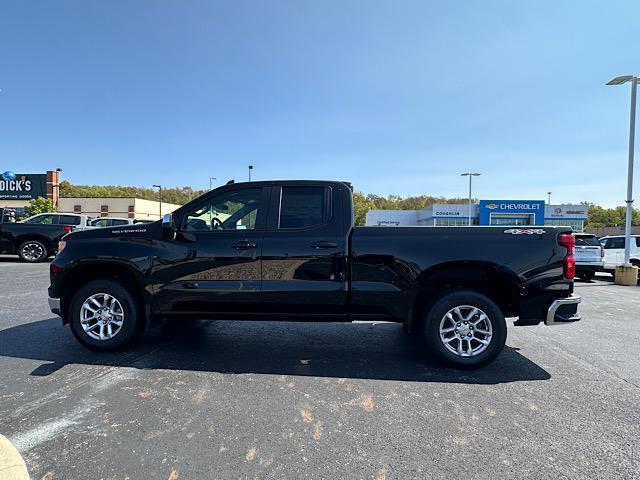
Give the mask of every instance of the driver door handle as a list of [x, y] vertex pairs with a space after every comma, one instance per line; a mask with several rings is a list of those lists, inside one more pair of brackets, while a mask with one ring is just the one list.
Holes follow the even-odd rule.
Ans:
[[336, 248], [337, 246], [338, 245], [334, 242], [322, 241], [318, 241], [316, 242], [312, 242], [310, 245], [311, 248], [320, 249]]
[[232, 245], [232, 248], [240, 250], [241, 249], [247, 249], [256, 248], [256, 243], [244, 240], [236, 243]]

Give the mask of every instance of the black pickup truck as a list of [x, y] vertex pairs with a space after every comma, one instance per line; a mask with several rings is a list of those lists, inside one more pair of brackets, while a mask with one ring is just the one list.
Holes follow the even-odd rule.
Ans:
[[451, 366], [478, 367], [495, 359], [503, 349], [507, 332], [505, 317], [518, 317], [515, 325], [562, 324], [580, 320], [577, 310], [580, 297], [573, 294], [575, 240], [569, 227], [400, 227], [354, 227], [352, 191], [347, 183], [322, 181], [267, 181], [225, 185], [194, 200], [154, 223], [75, 232], [65, 237], [51, 266], [50, 309], [62, 317], [81, 344], [98, 351], [122, 348], [140, 335], [146, 325], [173, 318], [242, 319], [288, 319], [296, 321], [346, 321], [372, 319], [402, 323], [406, 332], [423, 335], [427, 350]]
[[[73, 230], [73, 226], [69, 224], [62, 224], [53, 220], [49, 223], [28, 223], [16, 222], [14, 212], [8, 209], [0, 209], [0, 253], [18, 255], [22, 261], [33, 263], [43, 261], [56, 252], [59, 242], [65, 235]], [[55, 214], [48, 215], [54, 219], [61, 215]]]

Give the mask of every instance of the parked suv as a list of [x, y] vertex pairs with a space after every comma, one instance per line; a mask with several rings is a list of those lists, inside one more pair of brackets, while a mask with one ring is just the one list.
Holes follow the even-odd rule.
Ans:
[[[625, 235], [619, 235], [617, 236], [605, 236], [600, 239], [600, 243], [604, 249], [604, 270], [613, 274], [616, 266], [622, 266], [624, 263], [625, 241]], [[640, 236], [636, 235], [631, 235], [630, 256], [630, 262], [634, 265], [640, 267]]]
[[575, 233], [576, 241], [575, 251], [576, 267], [576, 274], [580, 279], [588, 281], [593, 279], [596, 272], [604, 270], [604, 250], [597, 238], [594, 234], [582, 233]]
[[91, 220], [90, 225], [91, 227], [102, 228], [116, 226], [129, 225], [134, 223], [133, 219], [122, 218], [110, 217], [102, 217]]

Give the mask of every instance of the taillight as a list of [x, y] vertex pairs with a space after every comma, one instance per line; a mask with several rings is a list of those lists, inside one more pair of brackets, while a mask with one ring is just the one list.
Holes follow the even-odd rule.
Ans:
[[68, 226], [64, 226], [64, 229], [66, 233], [71, 233], [73, 229], [73, 228], [74, 227], [66, 225]]
[[602, 258], [606, 257], [605, 256], [604, 248], [602, 247], [600, 247], [600, 257]]
[[568, 279], [574, 279], [576, 270], [575, 265], [574, 249], [575, 245], [575, 236], [571, 234], [561, 234], [558, 238], [559, 244], [567, 249], [567, 253], [563, 260], [563, 269], [564, 277]]

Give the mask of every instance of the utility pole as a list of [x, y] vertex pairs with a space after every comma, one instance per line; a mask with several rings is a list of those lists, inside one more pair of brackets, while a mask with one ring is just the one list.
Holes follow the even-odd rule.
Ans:
[[468, 176], [469, 178], [469, 192], [468, 203], [469, 201], [468, 208], [468, 225], [472, 227], [472, 177], [482, 175], [479, 173], [474, 173], [468, 172], [466, 173], [462, 173], [461, 176]]
[[551, 196], [552, 192], [548, 191], [550, 192], [547, 192], [548, 196], [548, 205], [552, 204], [551, 203]]
[[210, 190], [212, 190], [212, 182], [218, 179], [215, 177], [210, 177], [209, 180], [210, 186]]
[[632, 220], [633, 188], [633, 174], [635, 131], [636, 101], [637, 91], [637, 84], [640, 83], [640, 77], [630, 76], [623, 76], [615, 78], [607, 83], [607, 85], [620, 85], [631, 81], [631, 96], [630, 119], [628, 151], [627, 186], [626, 213], [625, 236], [624, 267], [631, 267], [630, 258], [631, 228]]
[[250, 183], [251, 181], [251, 174], [254, 167], [252, 166], [254, 165], [248, 165], [248, 179]]

